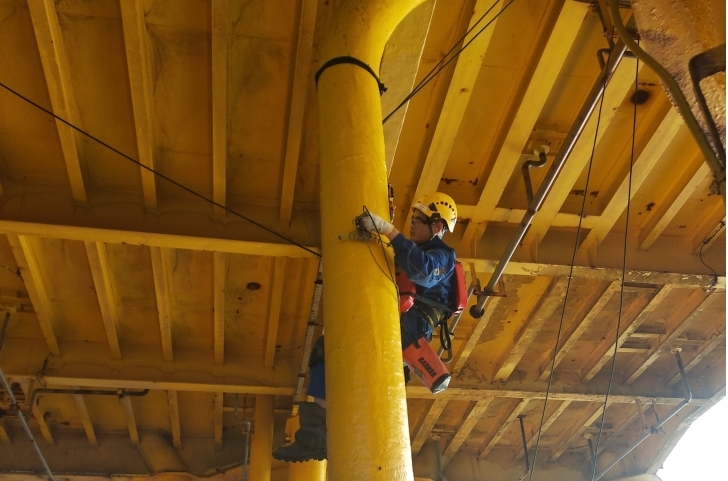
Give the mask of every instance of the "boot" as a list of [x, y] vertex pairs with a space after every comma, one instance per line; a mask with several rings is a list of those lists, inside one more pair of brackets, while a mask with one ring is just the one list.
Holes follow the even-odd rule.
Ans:
[[294, 435], [295, 441], [291, 444], [277, 448], [273, 452], [273, 458], [288, 462], [303, 462], [313, 460], [321, 461], [326, 459], [327, 453], [326, 416], [326, 410], [317, 404], [312, 402], [304, 402], [299, 404], [299, 412], [300, 428]]

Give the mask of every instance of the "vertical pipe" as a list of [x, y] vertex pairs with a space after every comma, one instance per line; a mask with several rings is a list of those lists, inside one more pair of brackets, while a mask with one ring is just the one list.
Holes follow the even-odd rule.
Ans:
[[274, 395], [256, 395], [255, 405], [254, 426], [250, 451], [249, 476], [249, 481], [270, 481], [271, 474], [273, 430]]
[[[301, 462], [289, 463], [289, 470], [288, 481], [326, 481], [326, 475], [327, 461], [318, 461], [312, 460], [307, 462]], [[296, 432], [300, 425], [299, 420], [299, 416], [290, 417], [286, 427], [291, 434]]]
[[[384, 274], [387, 262], [392, 263], [391, 253], [385, 258], [380, 245], [339, 239], [353, 230], [352, 219], [362, 213], [363, 204], [372, 212], [387, 219], [389, 209], [380, 95], [377, 82], [363, 67], [350, 64], [339, 64], [321, 71], [317, 88], [320, 141], [320, 191], [324, 293], [325, 345], [327, 390], [328, 462], [329, 477], [333, 480], [399, 481], [413, 479], [396, 294], [393, 280]], [[378, 71], [385, 43], [398, 23], [423, 0], [345, 0], [339, 5], [322, 48], [321, 64], [337, 57], [351, 56]]]

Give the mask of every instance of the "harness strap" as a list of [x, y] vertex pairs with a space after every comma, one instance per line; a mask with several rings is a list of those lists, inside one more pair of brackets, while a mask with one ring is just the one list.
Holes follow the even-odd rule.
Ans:
[[354, 57], [348, 56], [339, 56], [331, 59], [326, 62], [319, 68], [314, 77], [317, 86], [319, 78], [323, 71], [332, 66], [342, 64], [352, 64], [364, 69], [373, 76], [377, 83], [381, 95], [388, 90], [386, 87], [380, 80], [372, 68], [364, 62]]

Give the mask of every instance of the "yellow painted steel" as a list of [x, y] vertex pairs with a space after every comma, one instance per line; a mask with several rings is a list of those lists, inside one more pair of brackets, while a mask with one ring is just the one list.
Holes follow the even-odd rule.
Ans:
[[[306, 462], [289, 463], [289, 470], [288, 481], [326, 481], [327, 461], [310, 461]], [[299, 416], [293, 416], [288, 419], [286, 425], [286, 430], [287, 436], [293, 437], [293, 434], [297, 431], [300, 426], [300, 420]]]
[[[379, 245], [345, 239], [353, 228], [352, 219], [361, 213], [363, 205], [385, 218], [388, 214], [387, 182], [379, 89], [374, 78], [364, 69], [356, 65], [343, 64], [330, 67], [321, 74], [318, 85], [321, 184], [320, 188], [323, 262], [326, 373], [327, 378], [328, 470], [331, 481], [413, 480], [413, 476], [403, 375], [396, 292], [388, 273], [387, 261], [393, 273], [391, 253], [385, 258]], [[342, 2], [334, 17], [332, 27], [324, 43], [321, 57], [322, 63], [339, 56], [352, 56], [378, 70], [384, 46], [395, 27], [421, 0], [353, 0]]]
[[255, 402], [254, 432], [251, 442], [249, 470], [249, 481], [270, 481], [271, 474], [273, 430], [274, 396], [270, 395], [257, 395]]

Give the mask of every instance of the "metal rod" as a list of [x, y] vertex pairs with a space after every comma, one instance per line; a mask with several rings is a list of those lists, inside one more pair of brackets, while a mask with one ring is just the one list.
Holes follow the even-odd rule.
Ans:
[[[0, 367], [0, 380], [11, 402], [11, 406], [16, 413], [18, 418], [36, 453], [51, 481], [56, 481], [32, 433], [24, 416], [19, 408], [16, 397], [12, 391], [11, 385]], [[6, 318], [6, 326], [7, 324], [7, 316]]]
[[700, 126], [677, 82], [665, 68], [646, 52], [632, 39], [630, 34], [622, 23], [617, 0], [607, 0], [613, 25], [623, 44], [642, 61], [650, 67], [663, 83], [670, 96], [699, 147], [706, 161], [713, 173], [716, 184], [725, 204], [726, 198], [726, 180], [725, 163], [720, 160]]
[[516, 232], [490, 278], [489, 282], [484, 290], [485, 294], [479, 298], [477, 304], [470, 307], [470, 314], [475, 318], [483, 317], [485, 303], [500, 279], [505, 269], [526, 233], [536, 212], [538, 211], [570, 155], [577, 141], [605, 90], [605, 85], [614, 73], [626, 50], [626, 44], [622, 41], [618, 41], [614, 48], [609, 63], [603, 68], [599, 77], [595, 82], [585, 102], [576, 118], [561, 147], [538, 190], [529, 204], [528, 208]]
[[243, 465], [243, 470], [242, 477], [241, 481], [248, 481], [249, 469], [249, 452], [251, 432], [251, 421], [244, 421], [243, 425], [245, 426], [245, 443]]
[[521, 414], [518, 417], [520, 423], [520, 427], [525, 458], [526, 466], [526, 472], [530, 472], [530, 462], [529, 457], [526, 437], [524, 425], [524, 421], [525, 415]]
[[120, 390], [114, 391], [100, 390], [78, 389], [61, 389], [39, 388], [33, 390], [28, 404], [30, 413], [32, 413], [32, 409], [37, 395], [48, 394], [64, 394], [99, 395], [113, 395], [121, 397], [141, 397], [147, 395], [149, 392], [149, 388], [142, 391], [134, 391]]
[[686, 374], [680, 354], [680, 349], [673, 349], [682, 380], [683, 386], [686, 392], [686, 398], [679, 404], [666, 416], [653, 426], [619, 457], [609, 464], [593, 481], [597, 481], [603, 477], [608, 471], [622, 460], [652, 434], [658, 432], [660, 428], [683, 408], [689, 404], [693, 398]]

